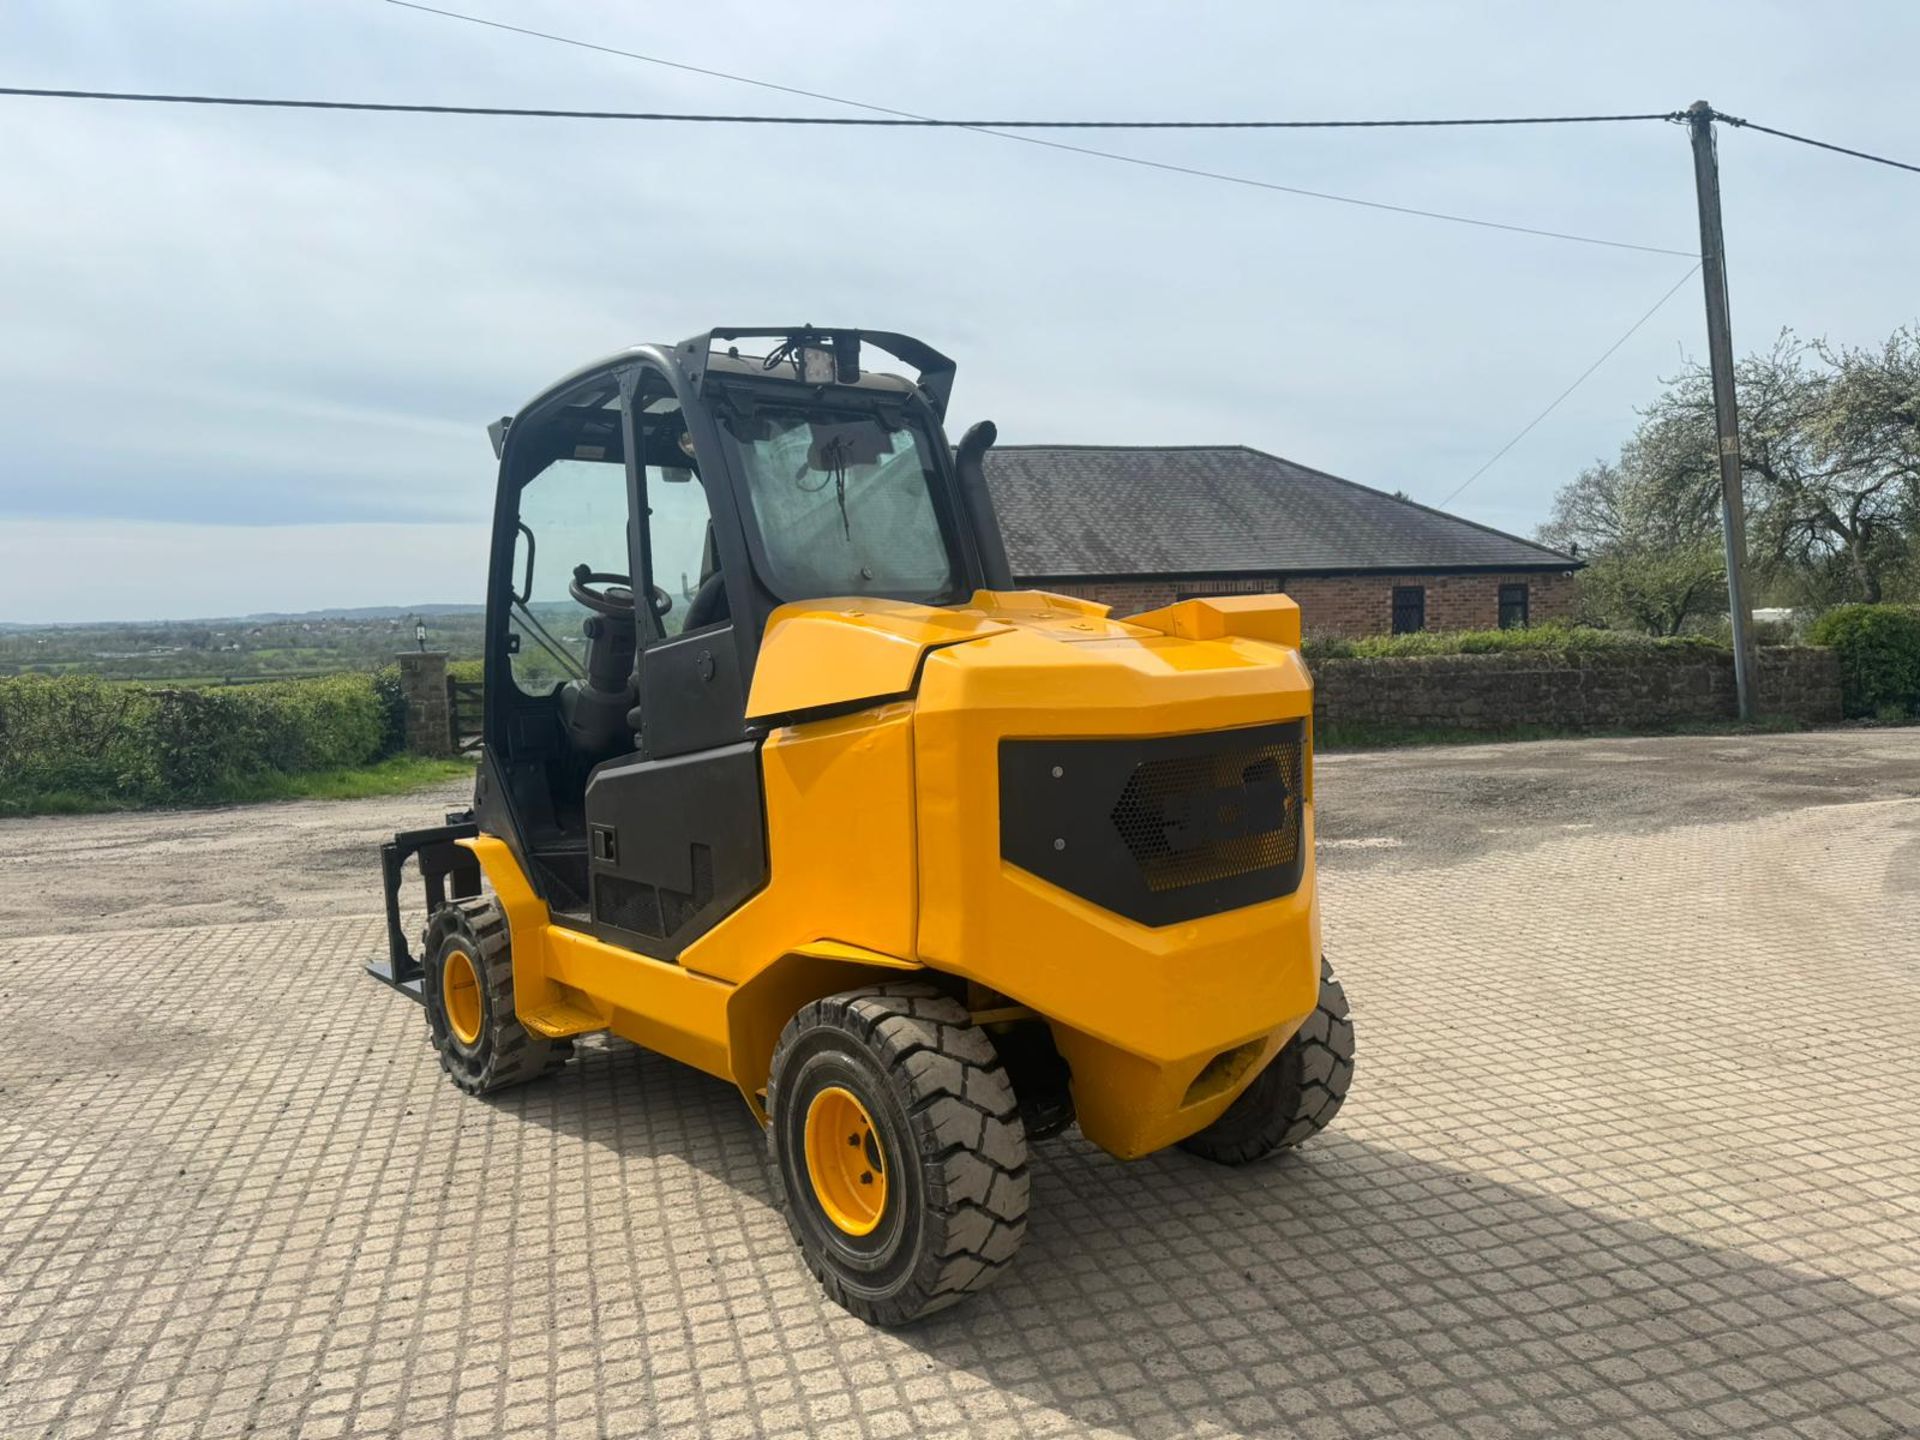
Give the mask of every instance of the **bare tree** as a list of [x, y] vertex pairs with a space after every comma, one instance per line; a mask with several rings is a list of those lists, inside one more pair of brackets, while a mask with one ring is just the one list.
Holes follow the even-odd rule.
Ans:
[[[1913, 527], [1916, 465], [1920, 447], [1913, 414], [1919, 407], [1920, 346], [1912, 329], [1897, 332], [1881, 352], [1833, 348], [1783, 332], [1769, 351], [1739, 361], [1736, 371], [1754, 558], [1769, 577], [1797, 581], [1810, 599], [1881, 600], [1887, 575], [1904, 561]], [[1704, 368], [1694, 367], [1677, 377], [1647, 413], [1648, 421], [1690, 436], [1674, 464], [1712, 466], [1711, 450], [1698, 451], [1698, 440], [1710, 446], [1714, 428], [1710, 379]]]
[[1711, 450], [1696, 454], [1703, 441], [1689, 426], [1649, 420], [1623, 448], [1619, 462], [1591, 465], [1556, 495], [1552, 518], [1540, 530], [1540, 539], [1563, 550], [1576, 550], [1590, 559], [1580, 585], [1586, 617], [1602, 624], [1631, 627], [1662, 635], [1679, 634], [1690, 621], [1720, 613], [1726, 576], [1717, 538], [1717, 474], [1711, 467]]

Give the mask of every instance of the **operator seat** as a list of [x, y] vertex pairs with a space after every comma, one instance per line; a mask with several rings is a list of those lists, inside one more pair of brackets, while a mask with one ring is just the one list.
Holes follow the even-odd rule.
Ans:
[[689, 605], [683, 628], [689, 631], [730, 619], [730, 606], [722, 573], [716, 569], [701, 584]]

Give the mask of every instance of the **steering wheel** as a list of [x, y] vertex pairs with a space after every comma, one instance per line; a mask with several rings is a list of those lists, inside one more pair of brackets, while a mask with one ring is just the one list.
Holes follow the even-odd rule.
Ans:
[[[614, 619], [631, 618], [635, 609], [630, 576], [606, 572], [593, 572], [586, 564], [575, 567], [569, 589], [571, 597], [588, 610]], [[673, 607], [672, 597], [657, 586], [650, 589], [651, 606], [656, 616], [663, 617], [670, 613]]]

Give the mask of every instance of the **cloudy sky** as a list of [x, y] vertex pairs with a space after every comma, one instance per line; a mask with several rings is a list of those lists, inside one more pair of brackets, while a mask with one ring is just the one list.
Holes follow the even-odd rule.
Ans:
[[[637, 340], [673, 340], [718, 323], [843, 323], [916, 332], [959, 359], [954, 428], [990, 416], [1008, 442], [1245, 443], [1432, 503], [1454, 491], [1683, 275], [1688, 259], [1482, 229], [1227, 184], [968, 133], [693, 127], [164, 108], [0, 98], [0, 621], [166, 617], [478, 599], [492, 457], [482, 427], [579, 362]], [[553, 0], [435, 0], [452, 9], [813, 91], [939, 116], [1305, 118], [1671, 110], [1697, 99], [1777, 126], [1920, 160], [1912, 85], [1920, 12], [1912, 3], [1165, 5], [1104, 3], [566, 5]], [[373, 0], [16, 0], [0, 9], [0, 84], [538, 106], [843, 113], [822, 102], [449, 20]], [[1287, 185], [1682, 251], [1697, 243], [1685, 132], [1653, 124], [1505, 130], [1068, 136], [1075, 143]], [[1736, 345], [1757, 347], [1783, 326], [1863, 343], [1919, 315], [1920, 178], [1756, 135], [1722, 132]], [[1615, 449], [1661, 378], [1704, 349], [1698, 283], [1684, 288], [1557, 411], [1453, 502], [1462, 515], [1526, 533], [1570, 473]]]

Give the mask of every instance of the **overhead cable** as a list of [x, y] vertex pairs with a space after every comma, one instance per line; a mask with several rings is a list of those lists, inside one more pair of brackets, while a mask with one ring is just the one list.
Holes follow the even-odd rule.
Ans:
[[1733, 127], [1747, 129], [1832, 152], [1907, 171], [1920, 173], [1920, 165], [1910, 163], [1793, 133], [1715, 111], [1714, 118]]
[[1218, 128], [1292, 124], [1288, 122], [1170, 122], [972, 121], [900, 116], [884, 118], [664, 112], [434, 104], [18, 87], [0, 87], [0, 97], [277, 109], [322, 112], [358, 112], [636, 122], [787, 126], [953, 128], [1020, 140], [1137, 166], [1371, 209], [1520, 234], [1640, 252], [1684, 256], [1692, 252], [1444, 212], [1316, 190], [1016, 134], [1003, 127], [1020, 126], [1063, 128], [1093, 123], [1113, 128]]
[[1568, 398], [1659, 311], [1701, 268], [1697, 260], [1668, 290], [1568, 386], [1485, 462], [1439, 502], [1435, 508], [1444, 508], [1509, 452]]

